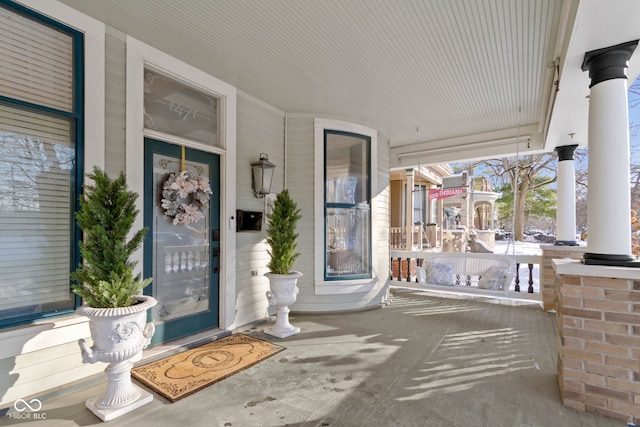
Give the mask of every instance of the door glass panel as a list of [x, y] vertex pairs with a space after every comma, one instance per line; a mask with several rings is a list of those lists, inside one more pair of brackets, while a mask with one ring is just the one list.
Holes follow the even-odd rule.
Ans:
[[[173, 219], [164, 215], [164, 211], [159, 202], [154, 204], [153, 220], [154, 240], [153, 261], [154, 297], [158, 300], [158, 304], [154, 309], [154, 319], [165, 321], [176, 319], [185, 316], [189, 316], [209, 310], [210, 258], [209, 234], [210, 226], [209, 206], [204, 209], [202, 218], [191, 224], [174, 224]], [[163, 185], [171, 173], [176, 173], [180, 167], [180, 159], [155, 153], [153, 157], [153, 200], [161, 201]], [[185, 168], [195, 176], [208, 177], [210, 173], [208, 164], [188, 161]]]
[[219, 127], [218, 118], [218, 99], [212, 95], [202, 92], [182, 83], [150, 70], [146, 68], [144, 82], [144, 127], [150, 129], [215, 146], [219, 145], [218, 131]]

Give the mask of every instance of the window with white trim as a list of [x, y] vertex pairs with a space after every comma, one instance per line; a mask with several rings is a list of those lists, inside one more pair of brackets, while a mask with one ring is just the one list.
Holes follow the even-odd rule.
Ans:
[[[377, 165], [377, 140], [378, 134], [376, 130], [359, 124], [334, 119], [314, 118], [314, 294], [319, 295], [332, 295], [370, 292], [379, 282], [375, 264], [378, 260], [378, 245], [373, 242], [373, 230], [378, 230], [379, 222], [375, 190], [377, 186], [377, 170], [373, 165]], [[331, 193], [331, 186], [335, 186], [342, 177], [342, 184], [347, 186], [346, 195]], [[331, 253], [342, 250], [347, 253], [333, 255], [333, 261]], [[343, 234], [333, 239], [334, 230]]]
[[333, 130], [324, 130], [325, 183], [325, 245], [326, 249], [325, 280], [366, 278], [371, 276], [371, 206], [370, 153], [371, 139], [367, 136]]
[[76, 245], [77, 233], [74, 217], [79, 187], [82, 181], [82, 165], [78, 165], [83, 129], [83, 37], [82, 33], [15, 3], [2, 0], [0, 6], [0, 183], [0, 326], [11, 325], [74, 309], [76, 300], [70, 289], [70, 272], [79, 262]]

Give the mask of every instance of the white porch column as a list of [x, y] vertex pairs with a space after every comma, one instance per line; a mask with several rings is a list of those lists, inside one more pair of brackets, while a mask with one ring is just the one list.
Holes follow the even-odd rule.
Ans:
[[588, 168], [589, 180], [587, 208], [588, 230], [588, 240], [587, 251], [583, 258], [585, 264], [611, 265], [624, 265], [634, 259], [631, 254], [630, 203], [630, 159], [626, 73], [628, 62], [638, 43], [638, 40], [585, 53], [582, 71], [588, 71], [591, 79], [588, 136], [589, 155]]
[[406, 238], [406, 250], [412, 250], [413, 246], [413, 208], [414, 210], [413, 201], [414, 179], [414, 169], [406, 169], [406, 198], [405, 202], [406, 210], [405, 218]]
[[554, 148], [558, 155], [557, 188], [556, 236], [556, 240], [554, 244], [560, 246], [579, 246], [575, 239], [576, 229], [575, 179], [575, 171], [573, 154], [578, 145], [567, 145]]
[[495, 222], [494, 217], [495, 219], [495, 203], [494, 201], [490, 201], [490, 216], [488, 225], [491, 230], [495, 229], [497, 228]]

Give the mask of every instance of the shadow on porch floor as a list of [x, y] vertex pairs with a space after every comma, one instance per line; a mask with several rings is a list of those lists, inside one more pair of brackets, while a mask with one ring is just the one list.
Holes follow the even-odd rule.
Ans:
[[[291, 323], [302, 328], [301, 334], [282, 340], [263, 334], [266, 323], [237, 331], [284, 345], [287, 349], [273, 357], [173, 404], [156, 395], [150, 404], [110, 422], [110, 426], [297, 426], [479, 426], [496, 427], [519, 426], [554, 426], [623, 427], [626, 423], [575, 411], [561, 405], [555, 373], [556, 355], [555, 316], [540, 309], [539, 304], [506, 305], [475, 299], [449, 298], [416, 291], [395, 289], [393, 304], [383, 308], [347, 314], [291, 316]], [[86, 426], [103, 424], [83, 406], [85, 399], [103, 390], [106, 382], [93, 380], [72, 388], [41, 397], [47, 426]], [[16, 421], [21, 425], [45, 425], [40, 421]], [[10, 420], [5, 416], [0, 421], [3, 426]]]

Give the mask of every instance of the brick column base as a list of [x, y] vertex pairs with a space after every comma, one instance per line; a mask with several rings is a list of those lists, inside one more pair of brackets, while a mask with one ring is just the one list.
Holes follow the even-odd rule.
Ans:
[[540, 292], [541, 292], [544, 310], [552, 310], [556, 309], [556, 277], [551, 260], [568, 258], [576, 260], [580, 260], [587, 249], [586, 246], [566, 246], [544, 245], [540, 245], [542, 250], [542, 256]]
[[[585, 266], [578, 263], [561, 260], [553, 263], [558, 273], [557, 282], [558, 380], [563, 404], [581, 411], [595, 413], [630, 423], [640, 424], [640, 280], [637, 280], [639, 271], [628, 272], [633, 269]], [[610, 278], [621, 273], [621, 278]], [[582, 269], [587, 274], [578, 274]], [[587, 275], [595, 271], [596, 275]]]

